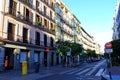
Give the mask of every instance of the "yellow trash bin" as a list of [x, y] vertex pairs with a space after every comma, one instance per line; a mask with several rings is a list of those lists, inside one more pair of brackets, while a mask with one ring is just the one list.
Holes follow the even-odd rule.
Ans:
[[27, 73], [27, 61], [23, 61], [25, 62], [22, 62], [22, 75], [28, 74]]

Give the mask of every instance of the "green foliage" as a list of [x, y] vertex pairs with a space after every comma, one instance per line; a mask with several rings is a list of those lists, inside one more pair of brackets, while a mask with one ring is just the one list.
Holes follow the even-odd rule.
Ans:
[[70, 48], [71, 46], [72, 52], [72, 56], [74, 56], [79, 55], [82, 51], [82, 46], [80, 44], [76, 43], [71, 43]]
[[92, 50], [88, 49], [87, 51], [86, 49], [87, 55], [87, 56], [92, 57], [98, 57], [98, 55], [94, 52], [96, 51]]
[[66, 56], [66, 54], [69, 50], [70, 52], [70, 48], [71, 48], [71, 52], [72, 56], [79, 55], [80, 54], [82, 50], [82, 46], [81, 45], [76, 43], [72, 43], [69, 41], [63, 41], [59, 40], [56, 42], [57, 46], [57, 51], [60, 55], [65, 56]]
[[69, 46], [69, 42], [67, 41], [63, 42], [65, 41], [58, 40], [58, 42], [56, 42], [57, 46], [57, 52], [62, 56], [66, 56], [66, 52], [69, 51], [70, 47]]
[[82, 57], [87, 58], [88, 57], [87, 53], [83, 53]]
[[25, 0], [27, 4], [28, 2], [29, 4], [29, 0]]
[[115, 40], [111, 41], [112, 45], [113, 53], [110, 55], [115, 56], [120, 56], [120, 40]]
[[36, 21], [36, 25], [39, 26], [41, 25], [41, 22], [40, 21]]
[[[119, 66], [120, 64], [120, 39], [116, 40], [111, 41], [112, 45], [113, 53], [111, 53], [112, 63], [113, 66]], [[107, 57], [108, 57], [108, 56], [107, 55]]]

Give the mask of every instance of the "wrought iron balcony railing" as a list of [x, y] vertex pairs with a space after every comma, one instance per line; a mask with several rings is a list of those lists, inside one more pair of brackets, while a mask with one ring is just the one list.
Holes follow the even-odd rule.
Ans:
[[32, 45], [42, 47], [51, 47], [51, 48], [55, 47], [55, 44], [50, 44], [52, 43], [45, 42], [45, 43], [44, 45], [44, 41], [36, 40], [32, 38], [29, 38], [23, 37], [19, 35], [9, 33], [1, 32], [0, 33], [1, 34], [5, 37], [1, 37], [3, 40], [7, 42], [11, 42], [15, 44], [24, 45], [22, 44], [27, 45]]

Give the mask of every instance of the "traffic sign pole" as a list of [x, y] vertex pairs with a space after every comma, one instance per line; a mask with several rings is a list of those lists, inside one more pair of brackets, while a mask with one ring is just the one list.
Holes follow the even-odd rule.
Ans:
[[110, 63], [109, 61], [110, 65], [110, 69], [109, 73], [110, 77], [110, 80], [112, 80], [112, 76], [111, 72], [112, 64], [111, 55], [109, 53], [109, 55]]
[[105, 44], [105, 54], [106, 52], [109, 56], [109, 60], [110, 68], [109, 72], [110, 80], [112, 80], [112, 76], [111, 71], [112, 65], [111, 54], [113, 51], [112, 46], [113, 45], [109, 42]]

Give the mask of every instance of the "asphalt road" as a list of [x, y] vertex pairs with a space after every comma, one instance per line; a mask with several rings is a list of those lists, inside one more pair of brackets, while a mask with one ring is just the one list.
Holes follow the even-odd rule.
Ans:
[[106, 64], [105, 60], [103, 60], [101, 61], [87, 64], [83, 66], [79, 66], [74, 68], [71, 68], [70, 70], [66, 70], [56, 73], [56, 71], [53, 75], [41, 78], [37, 79], [38, 80], [100, 80], [101, 76], [101, 75], [103, 71], [106, 66]]

